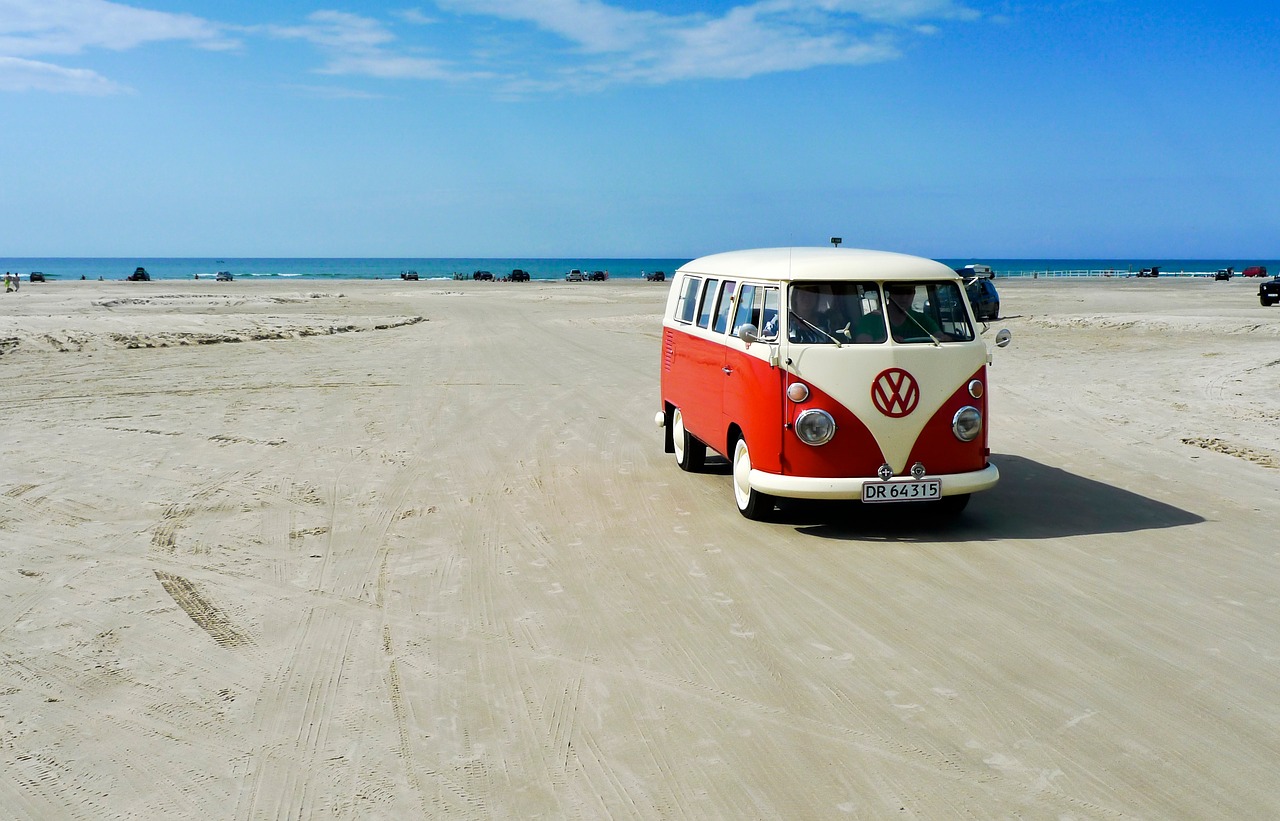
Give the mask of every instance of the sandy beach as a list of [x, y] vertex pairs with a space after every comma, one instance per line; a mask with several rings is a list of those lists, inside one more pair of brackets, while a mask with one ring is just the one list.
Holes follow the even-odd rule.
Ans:
[[1280, 817], [1280, 343], [1280, 308], [1259, 307], [1256, 281], [1161, 280], [998, 280], [1012, 346], [996, 352], [991, 378], [991, 449], [1003, 479], [952, 524], [905, 524], [855, 505], [803, 505], [761, 525], [737, 514], [726, 467], [681, 473], [655, 426], [663, 285], [649, 282], [28, 282], [0, 300], [0, 817], [22, 819], [587, 819], [1034, 818], [1255, 819]]

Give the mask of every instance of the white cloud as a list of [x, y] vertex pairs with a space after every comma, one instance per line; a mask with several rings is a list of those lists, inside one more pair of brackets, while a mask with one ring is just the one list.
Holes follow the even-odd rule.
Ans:
[[438, 22], [433, 18], [429, 17], [423, 13], [421, 9], [415, 7], [394, 12], [394, 15], [405, 22], [416, 25], [429, 25]]
[[347, 99], [365, 100], [384, 99], [385, 95], [374, 93], [359, 89], [354, 89], [331, 86], [322, 86], [295, 84], [287, 87], [307, 96], [323, 99], [332, 99], [336, 100]]
[[673, 33], [676, 46], [665, 60], [654, 65], [652, 80], [668, 81], [693, 76], [724, 78], [744, 78], [762, 74], [801, 70], [823, 65], [860, 64], [885, 61], [899, 56], [897, 49], [882, 35], [860, 38], [838, 30], [822, 30], [797, 22], [773, 17], [764, 5], [749, 7], [738, 7], [723, 17]]
[[386, 79], [454, 79], [457, 75], [445, 63], [435, 60], [379, 53], [335, 57], [319, 72], [325, 74], [365, 76]]
[[364, 53], [374, 51], [396, 39], [378, 20], [338, 11], [317, 11], [308, 16], [308, 24], [297, 26], [273, 26], [268, 29], [276, 37], [302, 39], [326, 49], [337, 51], [355, 51]]
[[641, 46], [661, 30], [679, 26], [682, 20], [694, 20], [698, 17], [672, 17], [653, 12], [636, 12], [617, 8], [595, 0], [437, 0], [442, 9], [460, 14], [489, 16], [510, 20], [528, 22], [547, 32], [556, 34], [590, 52], [620, 51]]
[[560, 87], [584, 90], [619, 83], [665, 83], [689, 79], [736, 79], [821, 66], [866, 64], [896, 59], [901, 53], [898, 42], [907, 35], [924, 36], [938, 32], [936, 21], [977, 20], [978, 13], [952, 0], [766, 0], [737, 6], [718, 16], [701, 13], [674, 15], [622, 9], [597, 0], [438, 0], [439, 8], [458, 15], [478, 15], [525, 23], [570, 43], [570, 50], [556, 56], [557, 65], [540, 80], [523, 77], [507, 87], [527, 91]]
[[90, 70], [65, 68], [57, 65], [20, 58], [0, 56], [0, 91], [13, 92], [39, 91], [88, 95], [108, 95], [122, 92], [126, 89]]
[[612, 5], [604, 0], [434, 0], [429, 13], [418, 7], [387, 10], [383, 19], [337, 10], [318, 10], [296, 25], [237, 27], [190, 15], [154, 11], [108, 0], [0, 0], [0, 71], [0, 89], [52, 89], [101, 94], [119, 92], [121, 87], [92, 71], [31, 61], [42, 56], [80, 54], [93, 49], [127, 50], [154, 42], [183, 41], [208, 50], [239, 47], [229, 33], [299, 40], [312, 44], [324, 56], [315, 73], [379, 79], [486, 81], [506, 93], [531, 94], [559, 90], [588, 91], [618, 84], [661, 84], [693, 79], [738, 79], [828, 65], [855, 65], [898, 59], [905, 40], [939, 34], [941, 24], [978, 19], [980, 15], [957, 0], [754, 0], [717, 14], [698, 12], [675, 14]]
[[115, 94], [127, 89], [91, 70], [72, 68], [25, 58], [52, 55], [76, 55], [93, 48], [123, 51], [148, 43], [166, 41], [189, 41], [203, 48], [228, 49], [239, 45], [214, 24], [192, 15], [158, 12], [103, 0], [0, 0], [0, 91], [45, 91], [94, 95]]
[[404, 54], [390, 49], [396, 38], [383, 24], [373, 19], [339, 11], [318, 11], [308, 16], [306, 25], [297, 26], [274, 26], [267, 29], [272, 35], [281, 38], [306, 40], [328, 54], [328, 62], [317, 71], [322, 74], [363, 76], [384, 79], [456, 79], [463, 75], [454, 71], [445, 61]]
[[0, 55], [23, 56], [80, 53], [90, 47], [125, 50], [150, 42], [185, 40], [206, 48], [221, 49], [235, 47], [235, 41], [227, 38], [217, 25], [191, 15], [159, 12], [102, 0], [0, 0]]

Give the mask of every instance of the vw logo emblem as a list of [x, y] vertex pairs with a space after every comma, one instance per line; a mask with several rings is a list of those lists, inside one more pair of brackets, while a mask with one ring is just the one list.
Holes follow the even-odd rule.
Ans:
[[917, 382], [907, 371], [897, 367], [884, 370], [874, 380], [871, 389], [871, 397], [876, 408], [883, 414], [892, 418], [900, 418], [909, 415], [917, 406], [920, 396], [920, 391]]

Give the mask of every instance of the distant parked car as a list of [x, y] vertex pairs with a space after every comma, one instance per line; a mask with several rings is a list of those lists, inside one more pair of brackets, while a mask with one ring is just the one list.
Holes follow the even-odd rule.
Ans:
[[127, 277], [127, 281], [150, 281], [151, 278], [147, 271], [142, 267], [137, 267], [133, 273]]
[[33, 283], [46, 281], [45, 276], [42, 272], [31, 272], [29, 276], [29, 281]]
[[1234, 275], [1234, 269], [1230, 267], [1225, 269], [1220, 269], [1214, 273], [1214, 281], [1229, 281]]
[[590, 280], [595, 281], [604, 281], [608, 279], [609, 275], [607, 271], [596, 270], [590, 276]]
[[1242, 276], [1247, 277], [1267, 277], [1267, 270], [1265, 266], [1251, 266], [1243, 269]]
[[566, 281], [575, 282], [581, 282], [586, 280], [586, 277], [580, 269], [572, 269], [566, 276]]
[[226, 282], [233, 281], [234, 277], [229, 271], [218, 271], [215, 276], [215, 281]]
[[1267, 307], [1277, 304], [1280, 300], [1280, 274], [1269, 281], [1262, 282], [1259, 287], [1259, 297], [1260, 303], [1263, 307]]
[[513, 269], [508, 280], [514, 282], [526, 282], [530, 281], [530, 275], [528, 271], [521, 269]]
[[989, 266], [974, 264], [955, 269], [957, 273], [964, 279], [967, 297], [973, 308], [975, 318], [979, 321], [993, 321], [999, 318], [1000, 300], [998, 292], [993, 282], [994, 273]]
[[475, 271], [472, 278], [476, 281], [493, 281], [494, 278], [492, 273], [488, 271]]
[[1140, 269], [1142, 270], [1135, 275], [1140, 278], [1145, 278], [1147, 277], [1154, 278], [1159, 276], [1160, 266], [1152, 266], [1154, 267]]
[[975, 317], [979, 321], [993, 321], [999, 318], [1000, 302], [998, 291], [991, 280], [983, 278], [971, 281], [966, 286], [966, 293], [973, 308]]
[[645, 281], [652, 281], [661, 282], [665, 281], [665, 271], [653, 271], [645, 274]]
[[402, 271], [400, 274], [400, 279], [407, 281], [419, 281], [419, 274], [415, 271]]

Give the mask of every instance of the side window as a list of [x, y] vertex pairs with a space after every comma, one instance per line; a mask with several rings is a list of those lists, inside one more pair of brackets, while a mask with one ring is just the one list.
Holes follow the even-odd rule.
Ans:
[[713, 329], [716, 333], [724, 333], [727, 327], [729, 314], [736, 287], [736, 281], [725, 281], [718, 298]]
[[778, 334], [780, 307], [780, 300], [779, 289], [775, 287], [757, 289], [756, 304], [760, 306], [760, 338], [768, 341], [777, 340]]
[[742, 326], [748, 324], [754, 324], [758, 330], [761, 326], [758, 314], [760, 308], [753, 303], [756, 297], [757, 287], [750, 284], [743, 284], [739, 292], [738, 305], [730, 333], [736, 335]]
[[694, 318], [699, 290], [701, 283], [701, 277], [685, 277], [676, 309], [675, 319], [681, 322], [692, 323]]
[[719, 281], [718, 279], [708, 279], [702, 295], [700, 308], [698, 313], [697, 326], [704, 328], [709, 327], [712, 313], [713, 303]]

